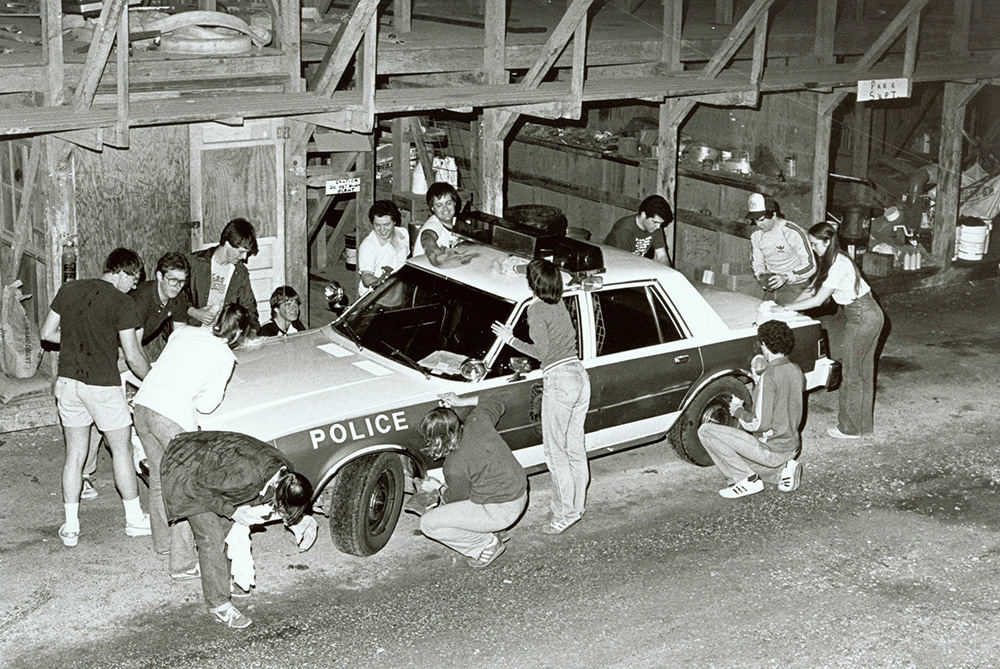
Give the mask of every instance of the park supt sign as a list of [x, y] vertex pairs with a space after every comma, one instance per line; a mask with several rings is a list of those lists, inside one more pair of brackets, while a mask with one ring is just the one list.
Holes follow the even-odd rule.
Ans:
[[857, 88], [857, 102], [865, 101], [904, 98], [910, 98], [911, 83], [909, 78], [895, 78], [889, 79], [859, 80]]

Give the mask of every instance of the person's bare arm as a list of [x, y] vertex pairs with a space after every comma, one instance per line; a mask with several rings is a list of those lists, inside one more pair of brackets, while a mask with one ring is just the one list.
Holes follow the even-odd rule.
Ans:
[[150, 366], [140, 346], [136, 336], [137, 332], [135, 329], [119, 330], [119, 337], [124, 356], [129, 367], [134, 374], [140, 379], [144, 379], [150, 370]]
[[427, 258], [434, 267], [445, 269], [457, 267], [471, 262], [479, 253], [445, 248], [439, 245], [437, 234], [431, 230], [425, 230], [421, 235], [421, 242]]
[[59, 314], [50, 309], [40, 331], [40, 337], [44, 340], [56, 344], [60, 343], [61, 336], [60, 321], [61, 319]]
[[207, 308], [201, 308], [189, 307], [188, 311], [188, 315], [198, 321], [203, 325], [211, 325], [215, 322], [216, 312], [212, 311]]

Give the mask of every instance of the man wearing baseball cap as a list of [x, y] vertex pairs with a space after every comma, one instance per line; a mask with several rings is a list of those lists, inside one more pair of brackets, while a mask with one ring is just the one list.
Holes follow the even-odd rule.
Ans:
[[761, 193], [750, 194], [747, 217], [756, 227], [751, 236], [752, 258], [752, 268], [760, 286], [765, 292], [766, 298], [783, 305], [794, 301], [804, 290], [809, 279], [816, 271], [816, 263], [805, 231], [797, 225], [778, 216], [775, 204], [767, 202]]

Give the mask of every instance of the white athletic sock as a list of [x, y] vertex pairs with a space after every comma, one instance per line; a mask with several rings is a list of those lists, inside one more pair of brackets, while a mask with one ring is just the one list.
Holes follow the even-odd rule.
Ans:
[[122, 500], [124, 508], [127, 523], [135, 525], [139, 524], [143, 521], [144, 515], [140, 503], [139, 496], [131, 500]]
[[80, 528], [79, 521], [79, 503], [64, 503], [64, 508], [66, 523], [66, 531], [73, 532], [78, 532]]

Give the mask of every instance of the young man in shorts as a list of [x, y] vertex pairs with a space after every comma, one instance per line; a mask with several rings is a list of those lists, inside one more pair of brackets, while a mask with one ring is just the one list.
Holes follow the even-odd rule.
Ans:
[[142, 513], [131, 454], [132, 419], [125, 397], [117, 364], [119, 343], [129, 367], [141, 380], [150, 369], [140, 346], [135, 329], [141, 326], [133, 300], [126, 294], [138, 284], [143, 265], [138, 255], [129, 249], [119, 248], [109, 254], [101, 278], [72, 281], [62, 286], [53, 301], [41, 331], [42, 339], [61, 345], [55, 392], [66, 447], [62, 478], [65, 522], [58, 531], [65, 546], [76, 546], [80, 535], [79, 508], [84, 463], [87, 456], [91, 424], [95, 423], [104, 436], [112, 453], [115, 481], [122, 498], [126, 516], [126, 533], [129, 537], [150, 535], [149, 515]]

